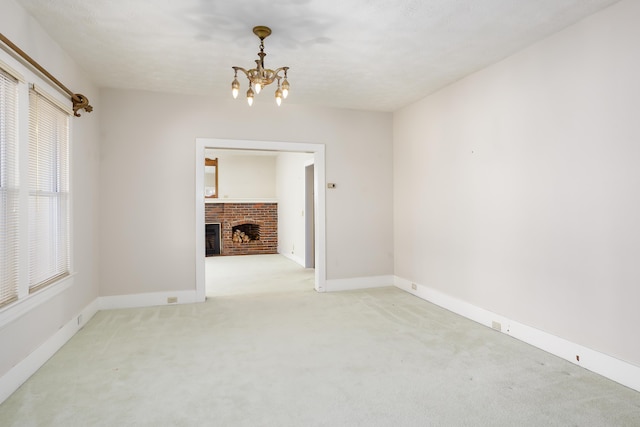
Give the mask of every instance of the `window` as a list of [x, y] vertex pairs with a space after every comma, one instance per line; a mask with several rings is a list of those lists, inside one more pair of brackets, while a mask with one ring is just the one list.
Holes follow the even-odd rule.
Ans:
[[29, 91], [29, 219], [29, 291], [33, 292], [69, 274], [70, 265], [69, 232], [69, 190], [68, 185], [69, 129], [69, 114], [59, 104], [35, 86]]
[[0, 67], [0, 307], [10, 303], [18, 298], [19, 223], [19, 212], [18, 161], [17, 150], [18, 146], [17, 127], [18, 80]]
[[[22, 75], [0, 60], [0, 327], [71, 285], [72, 280], [60, 280], [71, 275], [69, 165], [70, 121], [71, 109], [48, 94], [37, 85], [28, 85]], [[27, 76], [40, 80], [27, 71]], [[51, 291], [36, 292], [45, 288]], [[61, 286], [47, 286], [56, 283]]]

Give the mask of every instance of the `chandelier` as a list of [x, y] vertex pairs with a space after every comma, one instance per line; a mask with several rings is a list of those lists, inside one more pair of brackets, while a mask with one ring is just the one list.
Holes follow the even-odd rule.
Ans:
[[[267, 55], [264, 52], [264, 39], [271, 34], [271, 29], [265, 26], [257, 26], [253, 28], [253, 33], [260, 38], [260, 52], [258, 53], [259, 59], [255, 60], [256, 67], [248, 70], [241, 67], [233, 66], [234, 72], [234, 79], [231, 86], [233, 97], [237, 98], [240, 88], [240, 84], [237, 78], [238, 71], [242, 71], [249, 81], [249, 88], [247, 92], [247, 100], [250, 107], [253, 103], [254, 95], [260, 93], [261, 89], [277, 80], [277, 88], [275, 92], [276, 103], [279, 107], [283, 98], [287, 98], [290, 86], [287, 77], [287, 72], [290, 67], [281, 67], [274, 70], [268, 69], [264, 67], [264, 57]], [[282, 71], [283, 75], [279, 75]]]

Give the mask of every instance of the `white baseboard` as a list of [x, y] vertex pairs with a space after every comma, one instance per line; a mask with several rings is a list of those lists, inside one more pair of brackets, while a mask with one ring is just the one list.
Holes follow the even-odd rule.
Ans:
[[305, 263], [303, 259], [293, 254], [288, 254], [285, 252], [279, 253], [279, 254], [295, 262], [300, 265], [300, 266], [305, 267]]
[[[197, 296], [196, 291], [168, 291], [162, 292], [110, 296], [104, 296], [99, 298], [99, 310], [105, 310], [127, 308], [133, 308], [166, 305], [189, 304], [187, 303], [203, 302]], [[169, 302], [171, 298], [176, 298], [176, 302]]]
[[[534, 346], [637, 391], [640, 391], [640, 367], [631, 364], [548, 333], [517, 322], [425, 286], [395, 276], [395, 286], [441, 307], [488, 327], [492, 327], [496, 321], [501, 325], [501, 332]], [[415, 289], [411, 286], [415, 284]]]
[[14, 392], [48, 360], [78, 331], [98, 312], [98, 300], [96, 299], [75, 316], [46, 341], [4, 375], [0, 379], [0, 404]]
[[340, 279], [326, 280], [325, 285], [325, 292], [329, 292], [364, 289], [371, 288], [385, 287], [394, 285], [394, 276], [390, 275], [385, 275], [383, 276], [375, 276]]

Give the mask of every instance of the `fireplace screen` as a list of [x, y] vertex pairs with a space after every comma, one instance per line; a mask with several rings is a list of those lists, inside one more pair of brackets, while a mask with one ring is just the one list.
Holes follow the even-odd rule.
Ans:
[[221, 255], [220, 234], [220, 223], [216, 224], [206, 224], [205, 227], [206, 256]]

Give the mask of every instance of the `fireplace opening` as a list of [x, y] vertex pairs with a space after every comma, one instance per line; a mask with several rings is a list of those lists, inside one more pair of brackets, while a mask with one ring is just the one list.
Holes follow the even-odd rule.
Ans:
[[220, 228], [220, 223], [213, 223], [211, 224], [205, 224], [205, 228], [206, 256], [221, 255]]
[[232, 241], [236, 243], [248, 243], [252, 241], [260, 240], [260, 226], [257, 224], [248, 224], [242, 224], [232, 227]]

